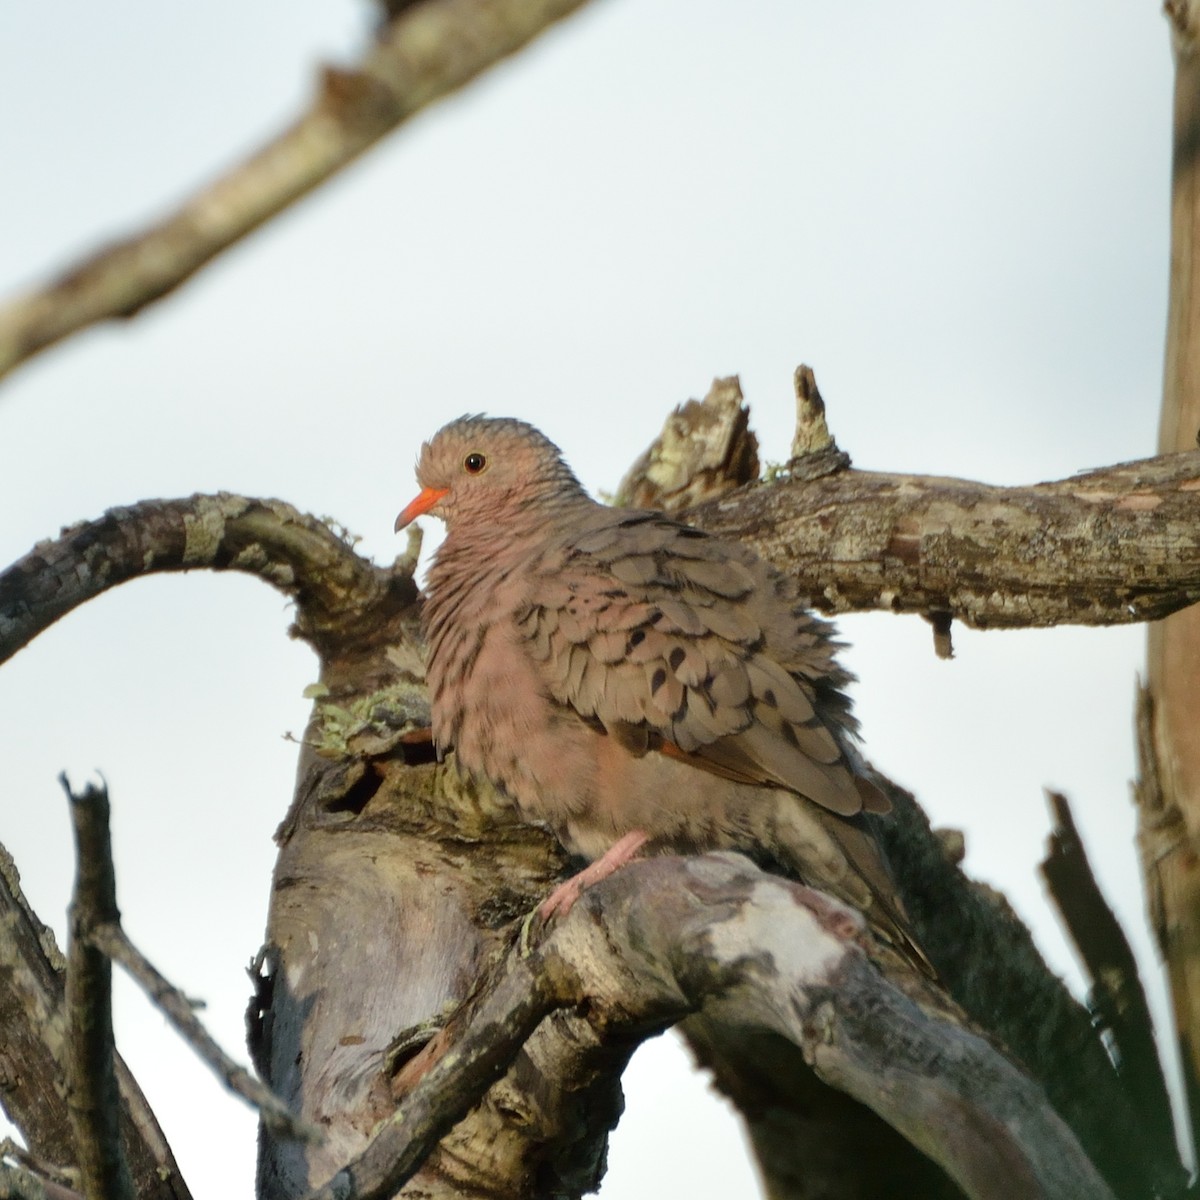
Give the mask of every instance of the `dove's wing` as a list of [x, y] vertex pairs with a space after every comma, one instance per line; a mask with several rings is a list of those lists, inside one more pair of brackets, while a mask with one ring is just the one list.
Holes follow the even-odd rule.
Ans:
[[600, 726], [636, 754], [657, 749], [739, 781], [785, 787], [840, 815], [888, 808], [882, 793], [852, 769], [836, 731], [851, 728], [840, 686], [847, 678], [835, 664], [826, 625], [795, 607], [779, 576], [748, 551], [655, 514], [599, 509], [595, 519], [547, 554], [531, 573], [529, 600], [516, 614], [518, 630], [553, 699]]

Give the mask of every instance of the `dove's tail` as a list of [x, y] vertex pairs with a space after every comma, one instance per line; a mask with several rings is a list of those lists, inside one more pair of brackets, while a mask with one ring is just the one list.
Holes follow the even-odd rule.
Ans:
[[885, 940], [912, 966], [929, 979], [938, 979], [937, 971], [920, 945], [878, 843], [863, 818], [838, 818], [831, 815], [825, 822], [830, 833], [843, 852], [852, 872], [864, 882], [869, 892], [869, 903], [862, 911], [872, 930]]
[[920, 973], [934, 980], [938, 974], [920, 945], [878, 843], [864, 815], [842, 817], [790, 793], [776, 792], [777, 804], [758, 814], [767, 821], [758, 831], [761, 845], [783, 868], [814, 888], [828, 892], [862, 912], [872, 931]]

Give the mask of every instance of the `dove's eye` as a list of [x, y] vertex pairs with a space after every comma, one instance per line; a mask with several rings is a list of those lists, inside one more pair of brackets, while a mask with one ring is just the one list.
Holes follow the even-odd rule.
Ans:
[[483, 471], [487, 463], [486, 457], [482, 454], [477, 452], [472, 452], [466, 456], [464, 463], [464, 467], [467, 472], [471, 474], [478, 474]]

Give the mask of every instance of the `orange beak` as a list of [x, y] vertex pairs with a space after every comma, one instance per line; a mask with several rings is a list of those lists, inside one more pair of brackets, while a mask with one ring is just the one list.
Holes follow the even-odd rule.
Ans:
[[425, 487], [419, 494], [397, 517], [394, 527], [395, 532], [401, 531], [416, 518], [426, 513], [448, 493], [449, 489]]

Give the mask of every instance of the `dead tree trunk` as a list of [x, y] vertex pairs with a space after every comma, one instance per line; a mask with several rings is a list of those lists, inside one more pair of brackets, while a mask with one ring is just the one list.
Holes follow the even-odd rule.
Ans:
[[[1139, 807], [1139, 835], [1153, 927], [1169, 972], [1177, 1036], [1190, 1111], [1193, 1145], [1200, 1145], [1196, 1134], [1200, 1113], [1200, 721], [1200, 606], [1193, 606], [1154, 623], [1149, 627], [1147, 680], [1137, 708], [1142, 776], [1135, 792]], [[1195, 449], [1200, 437], [1200, 46], [1197, 8], [1188, 0], [1166, 5], [1172, 28], [1176, 74], [1174, 99], [1169, 298], [1163, 393], [1158, 446], [1160, 454]]]

